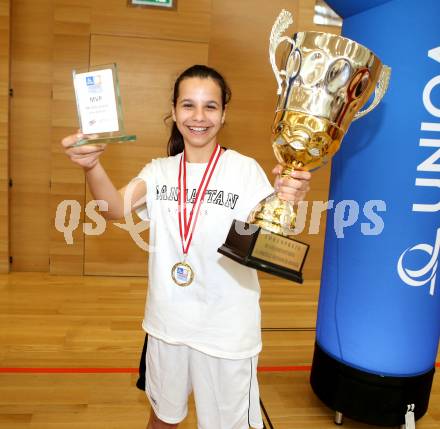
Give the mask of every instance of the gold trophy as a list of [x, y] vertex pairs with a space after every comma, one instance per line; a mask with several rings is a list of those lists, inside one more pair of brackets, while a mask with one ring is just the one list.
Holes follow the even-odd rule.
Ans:
[[[383, 65], [377, 56], [367, 48], [347, 38], [323, 32], [297, 32], [292, 38], [281, 35], [293, 22], [292, 15], [283, 9], [273, 26], [270, 37], [269, 57], [278, 85], [278, 100], [273, 123], [271, 141], [276, 158], [283, 167], [282, 176], [289, 177], [293, 170], [314, 170], [325, 164], [337, 151], [352, 121], [364, 116], [376, 107], [384, 96], [388, 86], [391, 70], [388, 66]], [[302, 270], [309, 246], [292, 238], [294, 234], [296, 215], [294, 205], [279, 198], [273, 193], [260, 202], [250, 214], [246, 222], [234, 220], [224, 245], [219, 248], [219, 252], [245, 265], [302, 283]], [[284, 48], [281, 70], [277, 66], [275, 57], [277, 49], [282, 43]], [[360, 111], [374, 91], [373, 101], [367, 109]]]

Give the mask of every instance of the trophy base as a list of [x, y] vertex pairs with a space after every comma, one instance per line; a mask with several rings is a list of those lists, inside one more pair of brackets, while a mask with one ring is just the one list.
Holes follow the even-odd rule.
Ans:
[[73, 147], [85, 145], [101, 144], [116, 143], [121, 143], [125, 142], [136, 141], [136, 135], [120, 135], [116, 136], [110, 136], [91, 138], [84, 138], [80, 140], [76, 143], [70, 146]]
[[241, 264], [299, 283], [303, 283], [302, 269], [309, 249], [309, 245], [293, 239], [266, 230], [254, 224], [250, 224], [242, 221], [234, 220], [232, 224], [225, 243], [217, 251]]

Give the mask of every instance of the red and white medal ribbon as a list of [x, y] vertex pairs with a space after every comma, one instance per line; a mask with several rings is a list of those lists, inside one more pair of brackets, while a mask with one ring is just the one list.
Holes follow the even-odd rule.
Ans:
[[179, 174], [178, 203], [179, 225], [179, 229], [184, 257], [186, 257], [190, 246], [200, 210], [208, 186], [221, 154], [221, 147], [217, 144], [210, 158], [196, 193], [195, 199], [188, 220], [187, 215], [186, 201], [187, 197], [186, 192], [186, 159], [185, 152], [182, 154], [179, 167]]

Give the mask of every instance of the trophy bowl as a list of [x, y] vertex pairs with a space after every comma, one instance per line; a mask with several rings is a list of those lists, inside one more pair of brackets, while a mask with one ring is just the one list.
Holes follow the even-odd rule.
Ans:
[[[272, 126], [271, 143], [276, 158], [283, 168], [281, 176], [289, 177], [293, 170], [314, 170], [325, 164], [339, 149], [341, 142], [351, 123], [374, 109], [382, 99], [387, 89], [391, 71], [371, 50], [352, 40], [333, 34], [309, 31], [295, 33], [293, 37], [281, 36], [293, 21], [291, 13], [283, 10], [278, 17], [271, 31], [269, 50], [269, 57], [278, 85], [278, 99]], [[239, 262], [302, 283], [301, 271], [309, 246], [292, 238], [295, 233], [296, 210], [293, 203], [280, 199], [274, 192], [260, 202], [252, 211], [247, 220], [257, 237], [250, 239], [248, 235], [237, 236], [247, 226], [235, 220], [225, 244], [218, 250]], [[281, 68], [276, 65], [276, 50], [283, 45]], [[373, 93], [375, 97], [367, 109], [361, 110]], [[265, 239], [258, 239], [262, 235], [270, 236]]]

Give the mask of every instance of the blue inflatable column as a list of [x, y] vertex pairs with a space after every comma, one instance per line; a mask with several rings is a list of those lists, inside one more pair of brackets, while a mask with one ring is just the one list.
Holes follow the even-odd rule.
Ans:
[[336, 210], [328, 215], [322, 278], [318, 312], [316, 344], [311, 376], [312, 387], [319, 398], [336, 411], [358, 420], [377, 425], [392, 426], [404, 424], [408, 406], [414, 406], [415, 418], [420, 418], [427, 411], [440, 333], [440, 290], [437, 273], [440, 242], [440, 0], [406, 0], [372, 1], [326, 0], [344, 18], [343, 35], [368, 47], [393, 70], [387, 95], [377, 109], [352, 125], [333, 161], [330, 197], [342, 210]]

